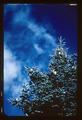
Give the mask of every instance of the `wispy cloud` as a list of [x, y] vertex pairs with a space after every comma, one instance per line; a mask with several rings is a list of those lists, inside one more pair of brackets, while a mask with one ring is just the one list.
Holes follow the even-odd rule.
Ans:
[[[54, 36], [50, 33], [48, 31], [46, 27], [45, 28], [43, 24], [37, 24], [39, 23], [35, 22], [35, 19], [31, 16], [31, 12], [32, 10], [31, 5], [27, 5], [27, 3], [25, 8], [24, 5], [22, 10], [22, 8], [16, 12], [14, 13], [13, 22], [12, 20], [13, 26], [14, 27], [16, 27], [17, 24], [20, 24], [24, 26], [26, 30], [27, 28], [28, 32], [29, 33], [29, 31], [34, 35], [32, 36], [28, 36], [31, 34], [28, 34], [29, 35], [25, 37], [28, 39], [31, 39], [32, 42], [33, 40], [38, 41], [40, 39], [46, 40], [47, 42], [53, 46], [56, 46], [56, 40], [55, 36]], [[21, 34], [23, 35], [22, 32]]]
[[46, 31], [46, 29], [41, 25], [36, 24], [32, 19], [29, 23], [29, 20], [27, 23], [27, 27], [33, 32], [34, 32], [36, 36], [40, 36], [41, 37]]
[[44, 51], [38, 44], [34, 44], [34, 47], [39, 54], [45, 53], [44, 52]]
[[[52, 34], [48, 32], [47, 28], [42, 24], [38, 24], [31, 15], [31, 5], [25, 4], [22, 5], [18, 4], [12, 5], [14, 4], [9, 4], [11, 5], [6, 5], [5, 9], [5, 13], [6, 15], [8, 11], [12, 11], [12, 19], [10, 22], [12, 23], [11, 26], [12, 29], [8, 31], [4, 31], [4, 39], [6, 43], [6, 47], [9, 43], [10, 48], [4, 47], [4, 79], [5, 87], [4, 85], [5, 90], [8, 90], [10, 86], [12, 88], [12, 92], [14, 96], [16, 92], [19, 91], [20, 85], [16, 90], [17, 85], [15, 85], [15, 82], [19, 82], [22, 84], [25, 80], [24, 81], [25, 77], [23, 74], [24, 73], [21, 69], [23, 65], [20, 64], [22, 63], [26, 64], [26, 61], [28, 61], [29, 66], [34, 63], [36, 63], [36, 61], [40, 61], [39, 59], [39, 54], [46, 54], [45, 58], [46, 57], [48, 57], [49, 53], [54, 46], [56, 46], [56, 38]], [[46, 60], [48, 59], [46, 58], [45, 61], [43, 60], [41, 60], [42, 62], [40, 62], [38, 63], [38, 67], [43, 68]], [[20, 28], [21, 25], [21, 30]], [[44, 57], [43, 58], [41, 57], [43, 59]], [[14, 88], [16, 89], [13, 89]]]
[[30, 23], [28, 20], [27, 25], [27, 26], [34, 34], [34, 36], [32, 37], [43, 38], [49, 42], [50, 44], [54, 46], [55, 44], [56, 46], [56, 40], [55, 36], [51, 35], [48, 31], [47, 33], [47, 29], [42, 25], [39, 25], [35, 23], [35, 22], [31, 20]]

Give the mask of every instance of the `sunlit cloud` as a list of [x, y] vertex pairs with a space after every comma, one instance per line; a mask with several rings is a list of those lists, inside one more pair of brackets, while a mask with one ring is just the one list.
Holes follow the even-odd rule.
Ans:
[[6, 91], [9, 87], [9, 83], [10, 85], [12, 83], [14, 79], [16, 79], [20, 70], [20, 67], [18, 63], [13, 56], [10, 50], [8, 50], [5, 46], [4, 48], [4, 86], [5, 84], [4, 88]]

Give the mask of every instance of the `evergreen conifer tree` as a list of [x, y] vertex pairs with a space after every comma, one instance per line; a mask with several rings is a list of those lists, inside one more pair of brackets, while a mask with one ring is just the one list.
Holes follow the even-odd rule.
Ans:
[[68, 54], [67, 50], [65, 47], [65, 43], [61, 36], [60, 36], [58, 40], [58, 44], [53, 55], [51, 56], [51, 60], [49, 64], [49, 71], [48, 73], [44, 73], [40, 71], [40, 70], [36, 68], [32, 68], [26, 67], [24, 68], [27, 70], [28, 74], [30, 77], [31, 81], [23, 86], [22, 89], [20, 96], [17, 99], [13, 98], [8, 101], [10, 101], [12, 105], [16, 106], [24, 112], [27, 117], [27, 115], [38, 114], [46, 114], [50, 113], [60, 115], [68, 116], [72, 116], [76, 114], [77, 107], [76, 100], [77, 82], [77, 55], [75, 54]]

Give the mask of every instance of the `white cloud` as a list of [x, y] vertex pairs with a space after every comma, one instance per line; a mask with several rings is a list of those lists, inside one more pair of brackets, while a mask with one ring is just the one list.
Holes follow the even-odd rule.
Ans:
[[38, 44], [34, 44], [34, 47], [39, 54], [42, 54], [44, 51], [41, 47], [40, 48]]
[[[4, 49], [4, 88], [5, 92], [8, 91], [10, 91], [12, 93], [12, 97], [16, 97], [15, 98], [19, 96], [21, 92], [22, 88], [22, 85], [25, 83], [27, 83], [27, 78], [26, 80], [25, 76], [22, 75], [21, 67], [22, 67], [20, 62], [16, 60], [15, 56], [14, 56], [10, 50], [5, 46]], [[13, 81], [16, 79], [18, 81]]]
[[13, 56], [10, 50], [8, 50], [5, 46], [4, 48], [4, 86], [5, 84], [4, 89], [7, 90], [8, 89], [10, 84], [12, 83], [15, 78], [17, 78], [18, 74], [20, 71], [20, 67], [18, 63]]

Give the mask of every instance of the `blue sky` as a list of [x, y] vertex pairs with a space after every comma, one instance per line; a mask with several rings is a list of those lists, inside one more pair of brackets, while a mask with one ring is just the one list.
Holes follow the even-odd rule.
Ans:
[[53, 53], [53, 49], [55, 49], [57, 45], [57, 38], [61, 35], [65, 38], [66, 44], [67, 42], [66, 47], [68, 47], [70, 51], [68, 52], [73, 53], [77, 52], [77, 26], [78, 28], [77, 20], [78, 16], [77, 15], [77, 8], [76, 6], [72, 6], [65, 4], [16, 4], [5, 4], [4, 7], [4, 111], [6, 115], [11, 116], [17, 116], [24, 115], [21, 110], [17, 109], [17, 108], [12, 106], [8, 101], [9, 97], [16, 97], [20, 94], [22, 84], [29, 81], [29, 77], [26, 72], [24, 66], [34, 67], [34, 66], [38, 67], [41, 71], [46, 72], [48, 71], [48, 66], [50, 58], [49, 55]]

